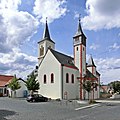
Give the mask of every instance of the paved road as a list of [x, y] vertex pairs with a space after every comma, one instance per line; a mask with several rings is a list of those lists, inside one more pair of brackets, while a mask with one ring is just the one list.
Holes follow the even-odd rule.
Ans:
[[79, 107], [78, 104], [63, 102], [65, 103], [55, 102], [37, 103], [29, 103], [24, 100], [14, 99], [4, 98], [0, 98], [0, 120], [108, 120], [106, 119], [113, 120], [120, 120], [120, 104], [107, 103], [103, 103], [98, 106], [93, 107], [91, 108], [79, 110], [74, 110]]

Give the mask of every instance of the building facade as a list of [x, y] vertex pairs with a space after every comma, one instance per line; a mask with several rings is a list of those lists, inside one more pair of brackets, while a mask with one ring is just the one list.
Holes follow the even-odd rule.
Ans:
[[14, 76], [9, 76], [11, 75], [7, 76], [9, 75], [0, 75], [0, 96], [8, 96], [9, 95], [8, 88], [9, 87], [7, 87], [9, 83], [10, 83]]
[[100, 75], [97, 71], [92, 56], [91, 56], [89, 62], [88, 60], [88, 65], [86, 62], [86, 37], [83, 32], [81, 26], [80, 20], [79, 20], [77, 32], [73, 38], [74, 58], [70, 56], [66, 55], [55, 50], [55, 42], [51, 39], [48, 27], [47, 21], [46, 20], [45, 28], [43, 36], [43, 39], [38, 42], [38, 65], [39, 63], [38, 70], [38, 80], [40, 84], [40, 88], [39, 93], [45, 96], [49, 97], [53, 99], [88, 99], [87, 95], [88, 93], [83, 88], [83, 83], [88, 80], [92, 82], [92, 84], [97, 85], [96, 87], [92, 86], [91, 95], [90, 95], [92, 100], [92, 98], [94, 99], [99, 98], [99, 91]]

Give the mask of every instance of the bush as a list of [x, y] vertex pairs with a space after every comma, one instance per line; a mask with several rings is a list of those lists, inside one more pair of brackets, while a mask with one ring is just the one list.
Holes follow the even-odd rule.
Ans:
[[88, 103], [91, 104], [93, 104], [98, 103], [94, 100], [90, 99]]
[[112, 95], [108, 93], [101, 93], [100, 96], [100, 98], [110, 98]]

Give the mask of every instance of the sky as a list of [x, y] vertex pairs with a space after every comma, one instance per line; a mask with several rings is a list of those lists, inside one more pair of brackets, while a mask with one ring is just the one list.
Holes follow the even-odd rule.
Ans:
[[46, 17], [47, 17], [49, 27], [50, 35], [52, 39], [55, 43], [55, 49], [60, 52], [73, 56], [73, 37], [77, 31], [78, 21], [79, 14], [80, 14], [83, 31], [87, 38], [87, 44], [86, 48], [87, 52], [87, 62], [91, 54], [97, 67], [97, 71], [101, 74], [101, 82], [105, 84], [112, 82], [110, 81], [120, 80], [120, 13], [120, 0], [114, 0], [116, 1], [110, 0], [0, 0], [0, 74], [14, 75], [15, 73], [19, 77], [25, 78], [34, 69], [38, 62], [37, 58], [38, 56], [38, 41], [42, 40]]

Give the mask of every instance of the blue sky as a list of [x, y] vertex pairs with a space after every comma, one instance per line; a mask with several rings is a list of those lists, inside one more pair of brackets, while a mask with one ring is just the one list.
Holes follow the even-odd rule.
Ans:
[[81, 22], [84, 33], [87, 38], [87, 61], [91, 53], [93, 57], [98, 70], [101, 74], [101, 82], [106, 83], [116, 80], [120, 80], [120, 13], [119, 0], [114, 1], [112, 0], [4, 0], [0, 2], [0, 45], [0, 74], [13, 74], [11, 75], [17, 74], [17, 76], [24, 78], [34, 69], [37, 63], [38, 47], [37, 42], [41, 40], [43, 35], [45, 19], [48, 17], [49, 28], [51, 37], [56, 44], [55, 48], [59, 51], [66, 54], [73, 56], [73, 40], [72, 38], [75, 34], [77, 30], [78, 20], [79, 14], [81, 14]]

